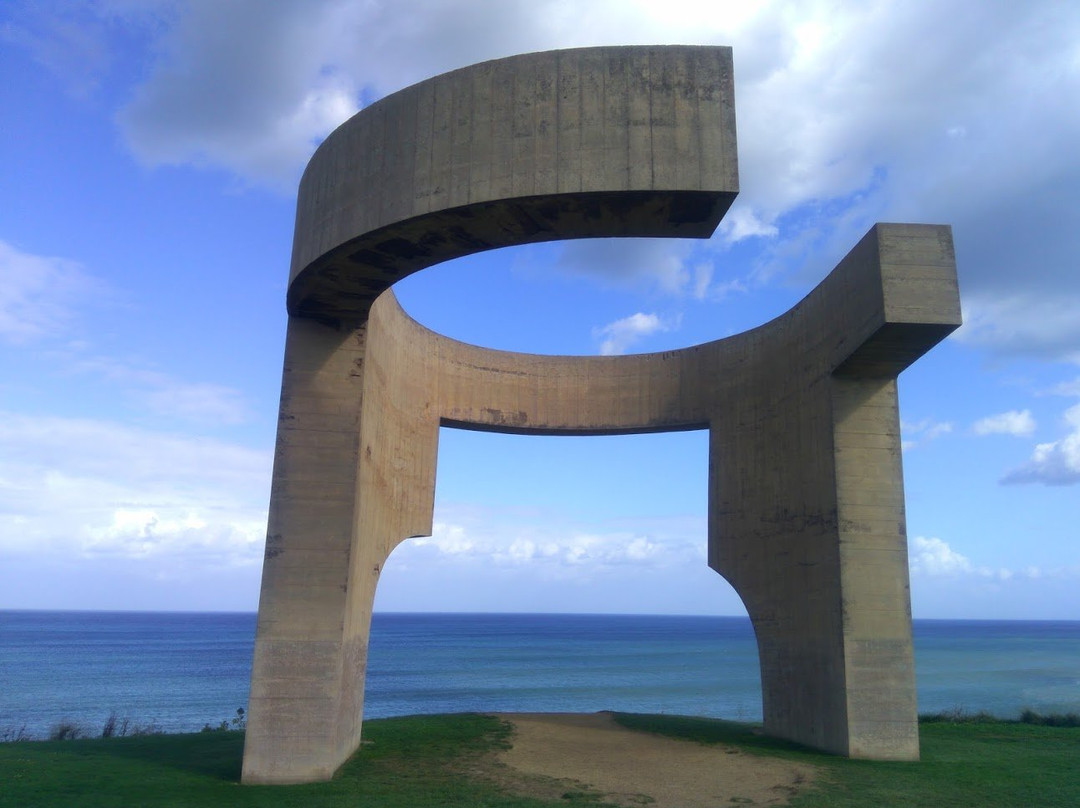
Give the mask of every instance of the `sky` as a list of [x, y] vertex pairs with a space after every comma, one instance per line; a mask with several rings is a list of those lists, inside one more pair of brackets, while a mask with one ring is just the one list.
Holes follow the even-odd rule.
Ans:
[[[407, 312], [430, 328], [473, 344], [525, 352], [584, 355], [665, 351], [732, 335], [779, 315], [805, 296], [876, 221], [945, 223], [953, 226], [965, 325], [900, 377], [913, 613], [916, 618], [1080, 619], [1080, 4], [1072, 2], [720, 2], [267, 0], [8, 0], [0, 5], [0, 609], [253, 610], [257, 608], [286, 320], [285, 299], [298, 178], [316, 145], [340, 123], [380, 97], [447, 70], [516, 53], [603, 44], [719, 44], [733, 46], [741, 195], [713, 238], [704, 241], [596, 240], [498, 250], [424, 270], [394, 287]], [[385, 567], [375, 608], [392, 611], [497, 611], [746, 614], [737, 593], [705, 565], [707, 436], [704, 432], [616, 437], [525, 437], [441, 430], [434, 535], [402, 544]]]

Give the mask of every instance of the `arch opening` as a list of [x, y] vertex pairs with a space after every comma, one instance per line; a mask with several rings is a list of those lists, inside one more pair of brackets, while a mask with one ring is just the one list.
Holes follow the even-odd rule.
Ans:
[[650, 353], [677, 350], [747, 331], [786, 313], [805, 293], [807, 288], [792, 284], [762, 285], [751, 280], [752, 252], [747, 243], [726, 244], [719, 235], [712, 239], [634, 238], [581, 239], [504, 247], [459, 257], [419, 270], [397, 281], [391, 288], [403, 310], [415, 321], [443, 336], [477, 347], [528, 354], [573, 356]]
[[441, 428], [433, 536], [403, 541], [384, 565], [376, 595], [368, 657], [365, 716], [443, 711], [590, 712], [605, 710], [672, 713], [757, 721], [761, 717], [760, 673], [755, 634], [737, 592], [706, 563], [708, 431], [566, 439], [561, 436], [516, 435]]

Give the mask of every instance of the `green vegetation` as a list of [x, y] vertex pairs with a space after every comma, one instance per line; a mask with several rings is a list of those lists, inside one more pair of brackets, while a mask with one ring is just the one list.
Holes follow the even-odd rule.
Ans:
[[1030, 709], [1023, 710], [1018, 721], [1004, 720], [984, 711], [976, 713], [970, 713], [958, 708], [953, 710], [921, 715], [919, 719], [921, 723], [1019, 723], [1043, 726], [1080, 728], [1080, 713], [1073, 712], [1060, 714], [1041, 714]]
[[1064, 726], [1069, 716], [1042, 716], [1030, 712], [1020, 721], [1006, 721], [983, 714], [954, 713], [922, 717], [920, 724], [921, 761], [916, 764], [850, 760], [809, 751], [799, 746], [764, 736], [756, 725], [706, 719], [620, 714], [616, 719], [626, 727], [707, 743], [733, 744], [751, 753], [781, 757], [815, 765], [823, 772], [815, 787], [790, 801], [792, 808], [836, 808], [910, 806], [1008, 808], [1027, 805], [1048, 808], [1080, 805], [1080, 779], [1077, 775], [1077, 763], [1080, 759], [1080, 731], [1073, 725]]
[[292, 806], [308, 808], [327, 806], [363, 806], [433, 808], [456, 805], [516, 808], [540, 808], [551, 803], [504, 796], [492, 782], [468, 777], [469, 764], [485, 752], [506, 744], [509, 728], [497, 718], [477, 715], [458, 715], [398, 718], [365, 722], [365, 741], [360, 752], [330, 782], [295, 786], [238, 787], [244, 733], [232, 730], [187, 734], [28, 742], [0, 743], [0, 806], [78, 806], [85, 808], [125, 805], [152, 806]]
[[[539, 808], [558, 805], [605, 805], [588, 792], [568, 791], [548, 801], [510, 795], [499, 786], [506, 783], [483, 757], [509, 743], [508, 727], [497, 718], [478, 714], [397, 718], [366, 722], [363, 749], [328, 783], [282, 787], [238, 787], [244, 734], [233, 729], [182, 735], [151, 735], [0, 744], [0, 806], [305, 806], [377, 806], [381, 808], [455, 806], [486, 806], [490, 808]], [[705, 743], [733, 744], [752, 754], [774, 756], [815, 765], [822, 773], [811, 789], [795, 798], [791, 806], [875, 806], [1071, 806], [1080, 805], [1080, 780], [1075, 773], [1080, 757], [1080, 728], [1052, 726], [1049, 721], [1009, 722], [987, 719], [925, 718], [921, 728], [923, 760], [918, 764], [853, 761], [824, 755], [763, 736], [755, 725], [715, 720], [666, 716], [620, 715], [616, 719], [628, 727]]]

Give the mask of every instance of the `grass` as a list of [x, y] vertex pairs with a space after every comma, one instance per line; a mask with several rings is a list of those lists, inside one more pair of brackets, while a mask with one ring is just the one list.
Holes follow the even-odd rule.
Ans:
[[239, 786], [244, 733], [236, 730], [189, 734], [7, 743], [0, 746], [0, 806], [79, 806], [83, 808], [124, 805], [185, 807], [190, 806], [290, 806], [313, 808], [328, 806], [361, 806], [433, 808], [452, 805], [518, 808], [539, 808], [552, 804], [502, 795], [493, 784], [469, 778], [464, 770], [472, 758], [506, 743], [508, 728], [498, 719], [478, 714], [398, 718], [365, 722], [364, 751], [350, 759], [331, 782], [291, 786]]
[[706, 719], [619, 714], [616, 719], [627, 727], [700, 742], [732, 744], [754, 754], [770, 755], [815, 765], [823, 772], [815, 787], [790, 801], [792, 808], [853, 808], [857, 806], [912, 806], [1000, 808], [1031, 806], [1046, 808], [1080, 806], [1080, 778], [1077, 774], [1077, 763], [1080, 759], [1080, 728], [1056, 726], [1058, 717], [1033, 714], [1025, 721], [1006, 721], [982, 714], [953, 713], [942, 716], [924, 716], [920, 723], [921, 760], [918, 764], [851, 760], [810, 751], [793, 744], [761, 735], [758, 726]]
[[[483, 754], [508, 744], [508, 727], [495, 717], [465, 714], [365, 721], [365, 744], [331, 782], [284, 787], [239, 787], [243, 732], [233, 731], [0, 744], [0, 806], [267, 806], [369, 806], [373, 808], [476, 806], [491, 808], [540, 808], [558, 805], [602, 805], [591, 794], [572, 792], [548, 801], [508, 795], [490, 779], [473, 775]], [[1080, 759], [1080, 728], [995, 720], [927, 720], [921, 725], [922, 761], [917, 764], [854, 761], [826, 755], [763, 736], [755, 725], [707, 719], [619, 714], [617, 720], [629, 727], [695, 741], [736, 745], [751, 754], [774, 756], [816, 765], [822, 774], [811, 790], [793, 799], [795, 808], [862, 806], [979, 806], [983, 808], [1024, 805], [1046, 807], [1080, 805], [1080, 782], [1075, 765]]]

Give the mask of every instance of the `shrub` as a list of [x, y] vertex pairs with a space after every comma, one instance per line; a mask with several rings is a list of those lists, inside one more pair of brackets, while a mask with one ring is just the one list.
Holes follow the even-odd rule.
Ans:
[[947, 710], [943, 710], [936, 713], [923, 714], [919, 716], [919, 721], [923, 723], [992, 723], [1005, 721], [986, 711], [980, 711], [976, 713], [971, 713], [959, 706]]
[[164, 729], [158, 724], [152, 720], [145, 724], [132, 724], [127, 731], [127, 735], [136, 736], [165, 735]]
[[246, 714], [243, 707], [236, 709], [236, 714], [231, 720], [223, 720], [216, 726], [210, 724], [208, 721], [199, 732], [210, 732], [227, 731], [231, 729], [241, 731], [246, 728]]
[[25, 723], [18, 728], [10, 727], [0, 730], [0, 743], [21, 742], [33, 740], [33, 736], [27, 732]]
[[112, 711], [102, 727], [101, 738], [124, 737], [132, 733], [132, 723], [129, 717], [119, 718], [116, 711]]
[[1022, 711], [1018, 719], [1009, 719], [997, 717], [986, 711], [981, 711], [977, 713], [969, 713], [961, 707], [956, 707], [951, 709], [919, 716], [919, 722], [924, 723], [1019, 723], [1044, 726], [1073, 728], [1080, 727], [1080, 713], [1072, 713], [1041, 714], [1029, 708]]
[[55, 741], [73, 740], [85, 737], [85, 730], [80, 726], [70, 721], [65, 720], [53, 726], [50, 730], [48, 736], [48, 740]]
[[1026, 709], [1021, 713], [1020, 720], [1021, 723], [1054, 727], [1080, 727], [1080, 713], [1073, 712], [1061, 714], [1050, 714], [1046, 715], [1040, 714], [1030, 709]]

